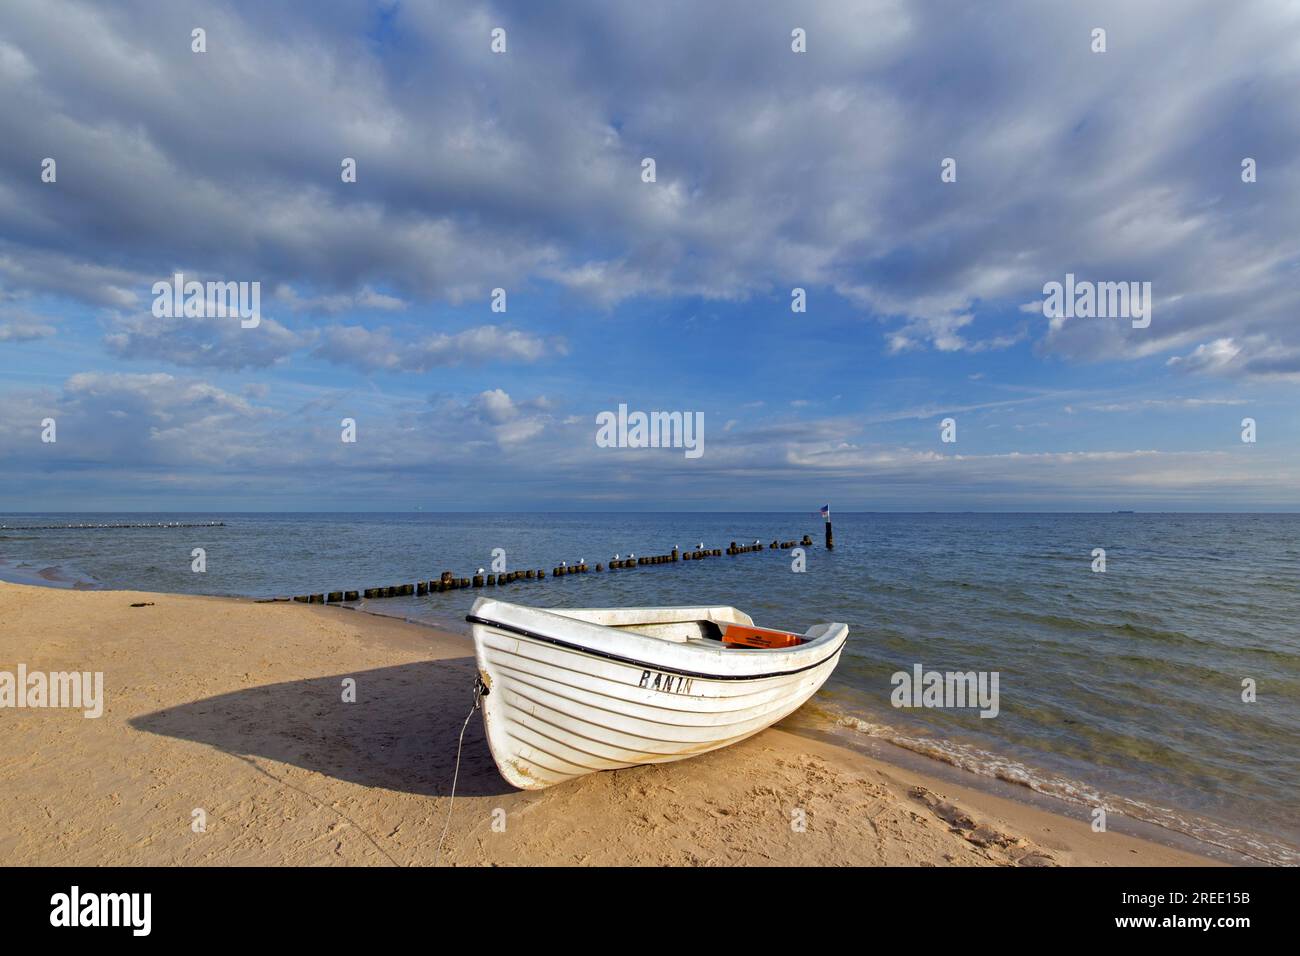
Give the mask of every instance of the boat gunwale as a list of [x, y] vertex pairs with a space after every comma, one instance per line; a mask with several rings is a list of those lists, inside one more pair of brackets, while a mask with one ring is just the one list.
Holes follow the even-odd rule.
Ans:
[[[465, 619], [469, 623], [493, 628], [583, 654], [637, 667], [646, 668], [693, 679], [724, 681], [753, 681], [789, 676], [811, 670], [826, 663], [840, 653], [847, 642], [847, 631], [835, 649], [814, 663], [787, 670], [755, 674], [726, 674], [689, 671], [673, 665], [663, 664], [624, 656], [559, 639], [521, 626], [484, 618], [470, 613]], [[690, 646], [675, 644], [672, 646], [681, 648]]]

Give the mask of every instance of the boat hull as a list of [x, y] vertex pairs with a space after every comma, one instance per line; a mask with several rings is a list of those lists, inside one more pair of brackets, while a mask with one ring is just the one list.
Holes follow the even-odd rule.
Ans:
[[478, 668], [487, 692], [482, 701], [485, 727], [491, 753], [504, 779], [520, 789], [543, 789], [592, 772], [680, 760], [727, 746], [759, 732], [794, 711], [821, 687], [838, 662], [847, 630], [844, 626], [812, 643], [811, 653], [723, 650], [701, 653], [698, 648], [618, 634], [599, 642], [567, 621], [552, 627], [527, 627], [472, 613]]

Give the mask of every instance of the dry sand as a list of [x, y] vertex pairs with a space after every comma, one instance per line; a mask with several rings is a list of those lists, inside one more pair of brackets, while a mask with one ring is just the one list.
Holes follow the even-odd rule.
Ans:
[[[106, 702], [102, 718], [86, 720], [78, 710], [0, 709], [0, 864], [92, 864], [415, 865], [441, 864], [1150, 865], [1206, 864], [1207, 859], [1117, 833], [1096, 834], [1083, 822], [939, 780], [775, 728], [731, 748], [677, 763], [593, 775], [543, 792], [516, 792], [495, 772], [476, 713], [467, 726], [455, 806], [441, 858], [436, 849], [446, 819], [457, 740], [471, 700], [474, 658], [468, 638], [345, 609], [119, 591], [78, 592], [0, 583], [0, 671], [103, 671]], [[356, 703], [342, 702], [344, 678], [356, 680]], [[196, 808], [206, 815], [205, 833], [191, 828]], [[807, 819], [803, 833], [791, 826], [798, 809]]]

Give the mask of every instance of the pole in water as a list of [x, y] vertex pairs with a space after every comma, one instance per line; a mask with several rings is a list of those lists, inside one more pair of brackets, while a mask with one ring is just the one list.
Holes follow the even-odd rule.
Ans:
[[825, 522], [825, 546], [827, 550], [833, 550], [834, 546], [833, 533], [829, 503], [820, 509], [820, 513]]

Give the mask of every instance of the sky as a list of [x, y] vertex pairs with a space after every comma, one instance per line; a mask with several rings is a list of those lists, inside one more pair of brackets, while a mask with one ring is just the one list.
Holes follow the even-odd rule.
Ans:
[[[1300, 510], [1300, 6], [1291, 2], [879, 2], [285, 3], [6, 1], [0, 20], [0, 511], [511, 510], [948, 510]], [[153, 286], [179, 272], [189, 280], [259, 283], [260, 324], [246, 329], [236, 316], [155, 316]], [[601, 447], [596, 417], [620, 407], [704, 416], [702, 455], [675, 448]], [[1150, 319], [1044, 315], [1046, 284], [1079, 281], [1151, 283]]]

